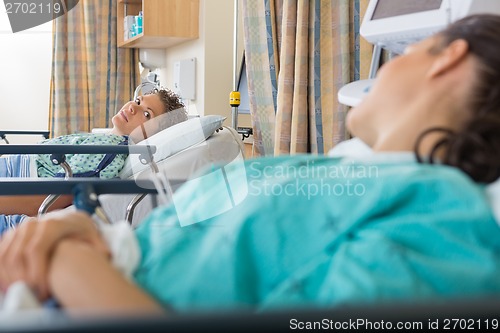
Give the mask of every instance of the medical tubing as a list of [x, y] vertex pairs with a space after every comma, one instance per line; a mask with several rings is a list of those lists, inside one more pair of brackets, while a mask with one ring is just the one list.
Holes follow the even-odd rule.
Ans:
[[167, 180], [166, 184], [162, 178], [160, 173], [156, 173], [152, 175], [151, 179], [157, 192], [159, 200], [163, 205], [167, 205], [169, 202], [168, 196], [170, 187]]

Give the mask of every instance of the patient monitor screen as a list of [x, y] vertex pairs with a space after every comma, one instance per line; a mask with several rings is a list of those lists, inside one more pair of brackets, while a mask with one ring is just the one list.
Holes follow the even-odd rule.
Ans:
[[444, 0], [379, 0], [376, 7], [373, 15], [372, 20], [382, 19], [396, 16], [405, 15], [421, 12], [439, 9], [443, 1]]

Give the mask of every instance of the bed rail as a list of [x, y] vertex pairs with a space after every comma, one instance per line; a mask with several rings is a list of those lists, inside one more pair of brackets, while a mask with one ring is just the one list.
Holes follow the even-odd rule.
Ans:
[[73, 189], [80, 184], [93, 186], [94, 191], [97, 195], [104, 194], [121, 194], [150, 193], [156, 193], [153, 182], [145, 180], [141, 180], [141, 185], [139, 185], [133, 180], [110, 179], [88, 178], [71, 178], [67, 179], [39, 178], [35, 180], [32, 178], [0, 178], [0, 195], [34, 195], [57, 194], [63, 195], [66, 194], [72, 194]]
[[46, 139], [48, 139], [51, 132], [47, 131], [25, 131], [5, 130], [0, 130], [0, 139], [4, 140], [8, 145], [10, 143], [9, 142], [6, 137], [8, 135], [38, 135], [42, 136]]
[[55, 197], [65, 194], [72, 194], [74, 198], [73, 203], [77, 209], [85, 211], [91, 214], [96, 213], [103, 222], [110, 223], [109, 219], [100, 207], [98, 196], [102, 194], [134, 194], [138, 193], [145, 194], [155, 194], [157, 192], [152, 181], [142, 180], [139, 186], [134, 180], [129, 180], [113, 179], [107, 180], [96, 178], [40, 179], [34, 180], [29, 178], [0, 178], [0, 195], [45, 195], [49, 194]]
[[206, 332], [226, 333], [242, 331], [251, 332], [277, 332], [310, 331], [314, 327], [318, 330], [348, 332], [402, 332], [443, 330], [447, 329], [451, 332], [472, 330], [483, 331], [499, 331], [498, 311], [500, 304], [500, 298], [483, 296], [469, 299], [438, 299], [430, 301], [412, 303], [394, 302], [381, 302], [369, 305], [341, 305], [336, 307], [313, 309], [280, 309], [257, 313], [232, 310], [215, 310], [210, 313], [198, 313], [194, 311], [183, 314], [170, 313], [163, 316], [94, 317], [70, 318], [61, 312], [53, 313], [49, 320], [33, 323], [19, 315], [12, 315], [0, 324], [0, 330], [20, 333], [49, 332], [67, 333], [84, 332]]
[[[59, 165], [64, 168], [66, 175], [65, 182], [72, 178], [72, 172], [70, 167], [66, 160], [66, 154], [139, 154], [139, 160], [144, 164], [149, 164], [153, 171], [157, 171], [158, 169], [154, 161], [153, 156], [157, 150], [156, 146], [144, 145], [131, 145], [127, 146], [113, 145], [36, 145], [0, 145], [0, 154], [50, 154], [50, 158], [54, 164]], [[51, 190], [49, 193], [34, 193], [32, 192], [24, 194], [49, 194], [40, 207], [38, 215], [44, 215], [61, 194], [68, 194], [72, 192], [58, 193]], [[127, 220], [131, 219], [133, 215], [133, 211], [137, 205], [145, 196], [149, 192], [139, 191], [133, 192], [118, 192], [123, 194], [136, 193], [140, 193], [129, 206], [126, 214]], [[10, 195], [20, 195], [16, 192], [11, 190]], [[12, 190], [12, 186], [2, 187]], [[154, 188], [154, 186], [145, 185], [141, 183], [146, 187]], [[104, 216], [102, 216], [103, 220], [109, 220]]]
[[34, 144], [36, 145], [0, 145], [0, 154], [105, 154], [109, 153], [122, 154], [152, 154], [156, 153], [156, 146], [144, 145], [129, 145], [125, 146], [113, 145], [47, 145]]

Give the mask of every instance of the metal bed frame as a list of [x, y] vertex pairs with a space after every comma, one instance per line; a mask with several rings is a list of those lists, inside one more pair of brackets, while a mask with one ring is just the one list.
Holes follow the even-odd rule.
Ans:
[[[313, 329], [298, 328], [298, 323], [319, 323], [325, 325], [316, 330], [350, 332], [390, 332], [437, 331], [445, 330], [453, 332], [470, 330], [498, 332], [500, 322], [498, 311], [500, 304], [500, 297], [484, 297], [482, 298], [444, 299], [414, 303], [396, 302], [381, 304], [340, 306], [316, 309], [302, 309], [276, 310], [257, 313], [249, 311], [214, 311], [210, 313], [170, 314], [163, 316], [142, 316], [87, 318], [83, 319], [55, 316], [50, 320], [35, 324], [25, 321], [18, 323], [0, 324], [0, 331], [24, 333], [31, 332], [122, 332], [214, 332], [218, 333], [233, 332], [276, 332], [309, 331]], [[413, 328], [397, 327], [398, 323], [409, 324]], [[335, 325], [344, 325], [340, 329], [336, 329]]]
[[[0, 154], [50, 154], [52, 162], [56, 165], [60, 165], [65, 171], [66, 176], [63, 181], [68, 186], [74, 187], [76, 183], [81, 183], [85, 181], [84, 178], [71, 178], [72, 172], [70, 167], [66, 160], [66, 154], [105, 154], [109, 153], [120, 154], [139, 154], [139, 160], [144, 164], [149, 164], [151, 169], [155, 172], [159, 171], [152, 157], [156, 151], [156, 147], [148, 145], [133, 145], [127, 146], [107, 145], [12, 145], [0, 145]], [[27, 178], [3, 179], [0, 195], [17, 195], [40, 194], [48, 194], [48, 196], [44, 201], [40, 207], [38, 213], [40, 215], [44, 214], [57, 199], [62, 194], [72, 194], [66, 186], [64, 193], [60, 190], [62, 185], [58, 185], [44, 179], [39, 179], [35, 180]], [[125, 194], [140, 193], [135, 196], [127, 207], [125, 219], [130, 223], [132, 221], [134, 210], [143, 198], [149, 193], [157, 193], [153, 184], [141, 179], [141, 188], [134, 181], [118, 180], [114, 180], [114, 182], [106, 185], [121, 188], [121, 192], [103, 192], [105, 189], [99, 189], [95, 195], [116, 193]], [[102, 210], [97, 209], [97, 195], [94, 200], [96, 202], [92, 212], [96, 212], [102, 220], [109, 222], [109, 220]], [[82, 188], [78, 191], [87, 191], [89, 196], [93, 192], [87, 184], [87, 188]], [[128, 191], [117, 185], [122, 181]], [[131, 181], [136, 186], [131, 186]], [[75, 203], [79, 209], [79, 204]]]
[[[115, 179], [105, 180], [97, 178], [42, 179], [34, 180], [27, 178], [0, 178], [0, 196], [5, 195], [58, 195], [71, 194], [75, 197], [73, 202], [77, 209], [85, 211], [91, 214], [95, 213], [99, 214], [97, 208], [99, 207], [98, 196], [102, 194], [136, 194], [134, 193], [146, 194], [157, 193], [152, 182], [146, 181], [141, 181], [141, 185], [151, 185], [149, 186], [140, 186], [133, 180], [127, 180]], [[100, 218], [106, 222], [106, 219], [99, 215]]]
[[4, 130], [0, 130], [0, 139], [5, 141], [8, 145], [10, 143], [6, 137], [8, 135], [38, 135], [42, 136], [46, 139], [48, 139], [51, 132], [47, 131], [20, 131]]

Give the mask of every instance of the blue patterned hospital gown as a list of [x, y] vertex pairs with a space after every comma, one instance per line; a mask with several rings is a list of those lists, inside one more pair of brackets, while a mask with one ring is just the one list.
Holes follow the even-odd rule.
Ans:
[[[11, 155], [0, 158], [0, 177], [64, 177], [64, 171], [61, 167], [52, 163], [49, 153], [32, 157], [28, 155]], [[119, 154], [67, 154], [66, 159], [76, 177], [89, 177], [112, 178], [117, 177], [124, 165], [127, 155]], [[39, 144], [95, 145], [112, 145], [127, 144], [127, 137], [108, 134], [78, 133], [45, 140]], [[21, 222], [26, 216], [24, 215], [0, 215], [0, 235], [6, 230], [15, 226]], [[31, 157], [35, 159], [37, 175], [30, 175], [30, 161]]]
[[165, 306], [180, 312], [200, 310], [251, 308], [260, 311], [274, 308], [337, 305], [345, 303], [374, 302], [385, 300], [415, 300], [500, 293], [500, 229], [485, 198], [484, 189], [458, 170], [444, 166], [421, 165], [414, 162], [382, 163], [367, 163], [321, 157], [300, 156], [249, 160], [243, 165], [231, 165], [189, 182], [175, 194], [174, 206], [155, 210], [136, 231], [142, 254], [141, 264], [134, 275], [135, 281]]
[[[117, 177], [124, 165], [127, 155], [119, 154], [66, 154], [66, 160], [72, 170], [74, 176], [94, 177], [95, 176], [105, 179], [113, 178]], [[75, 134], [66, 135], [43, 141], [39, 144], [85, 145], [114, 145], [127, 144], [127, 137], [109, 134], [79, 133]], [[47, 177], [64, 176], [64, 171], [61, 166], [53, 164], [48, 154], [44, 154], [36, 156], [37, 172], [39, 177]]]

